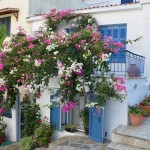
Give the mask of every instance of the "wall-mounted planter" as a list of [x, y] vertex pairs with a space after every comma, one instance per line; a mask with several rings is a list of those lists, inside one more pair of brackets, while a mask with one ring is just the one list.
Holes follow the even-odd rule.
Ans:
[[128, 76], [131, 77], [139, 77], [139, 70], [137, 66], [136, 68], [136, 64], [130, 64], [130, 66], [127, 70]]

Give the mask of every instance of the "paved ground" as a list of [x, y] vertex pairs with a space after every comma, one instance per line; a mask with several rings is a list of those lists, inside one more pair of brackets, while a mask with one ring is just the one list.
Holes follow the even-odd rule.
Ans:
[[[36, 148], [36, 150], [107, 150], [107, 146], [109, 143], [108, 141], [103, 144], [101, 144], [91, 140], [89, 140], [87, 136], [66, 136], [62, 138], [49, 144], [49, 148]], [[0, 150], [20, 150], [18, 144], [19, 143], [14, 143], [10, 145], [5, 147], [0, 147]]]
[[104, 144], [101, 144], [89, 139], [87, 136], [66, 136], [56, 141], [52, 142], [49, 146], [49, 150], [107, 150], [107, 146], [109, 143], [109, 141], [104, 142]]

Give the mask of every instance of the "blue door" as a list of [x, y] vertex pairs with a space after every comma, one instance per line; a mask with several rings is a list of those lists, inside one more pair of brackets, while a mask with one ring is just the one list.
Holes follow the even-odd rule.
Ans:
[[[103, 39], [105, 35], [106, 36], [111, 36], [115, 42], [120, 42], [118, 41], [122, 42], [126, 41], [127, 31], [127, 26], [125, 25], [112, 25], [110, 26], [101, 26], [99, 27], [99, 31], [101, 32]], [[112, 54], [109, 61], [111, 63], [126, 63], [126, 52], [125, 54], [126, 47], [125, 47], [121, 49], [120, 49], [117, 54]]]
[[[50, 110], [50, 120], [53, 125], [55, 125], [56, 129], [57, 130], [61, 130], [61, 108], [59, 107], [51, 107]], [[56, 94], [52, 94], [54, 95], [50, 95], [50, 101], [52, 101], [55, 97], [59, 96]]]
[[[92, 108], [90, 108], [89, 113], [89, 138], [98, 142], [102, 143], [103, 141], [103, 112], [104, 114], [103, 109], [100, 109], [100, 110], [94, 107]], [[88, 98], [90, 101], [94, 102], [96, 97], [94, 94], [90, 94]]]

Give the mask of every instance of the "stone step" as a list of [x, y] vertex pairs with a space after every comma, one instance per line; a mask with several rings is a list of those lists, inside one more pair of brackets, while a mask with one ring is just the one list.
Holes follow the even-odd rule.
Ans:
[[140, 148], [142, 148], [146, 150], [150, 150], [150, 118], [149, 118], [145, 119], [145, 120], [141, 126], [135, 127], [131, 126], [127, 126], [121, 125], [113, 131], [112, 138], [112, 142], [120, 144], [122, 144], [135, 147]]
[[108, 149], [111, 150], [145, 150], [143, 149], [134, 147], [122, 144], [115, 143], [111, 142], [108, 146]]

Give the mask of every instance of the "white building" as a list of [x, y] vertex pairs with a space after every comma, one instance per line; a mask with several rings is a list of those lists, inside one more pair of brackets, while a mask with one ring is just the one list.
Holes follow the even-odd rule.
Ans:
[[[106, 138], [111, 139], [112, 132], [118, 125], [123, 124], [128, 125], [128, 105], [132, 105], [138, 103], [143, 99], [147, 92], [146, 82], [146, 78], [150, 79], [150, 68], [149, 70], [150, 62], [150, 53], [149, 49], [150, 45], [150, 28], [149, 30], [150, 24], [150, 0], [142, 0], [139, 2], [137, 2], [126, 0], [121, 0], [123, 1], [118, 0], [110, 1], [111, 0], [106, 1], [104, 0], [100, 2], [100, 5], [98, 0], [85, 0], [84, 2], [88, 4], [88, 7], [84, 7], [80, 9], [76, 9], [75, 12], [80, 13], [86, 13], [90, 14], [95, 17], [99, 25], [99, 30], [105, 35], [112, 36], [114, 40], [134, 40], [141, 37], [140, 40], [131, 44], [127, 44], [125, 48], [132, 53], [128, 54], [136, 53], [132, 55], [134, 55], [138, 60], [139, 56], [137, 55], [141, 55], [145, 57], [145, 67], [139, 66], [144, 62], [140, 60], [140, 63], [136, 64], [139, 68], [141, 72], [141, 75], [143, 75], [143, 68], [144, 70], [144, 76], [135, 78], [126, 78], [127, 94], [123, 96], [125, 97], [123, 103], [111, 101], [105, 106], [104, 115], [104, 127], [103, 136]], [[117, 57], [117, 61], [115, 58], [115, 65], [122, 65], [124, 69], [120, 69], [116, 70], [112, 68], [117, 75], [126, 75], [127, 67], [129, 67], [130, 63], [137, 63], [135, 62], [128, 62], [127, 55], [127, 53], [123, 53], [126, 55], [121, 55]], [[50, 102], [50, 95], [53, 95], [45, 92], [39, 100], [38, 98], [36, 102], [40, 104], [41, 108], [42, 117], [46, 116], [49, 118], [51, 117], [52, 111], [50, 113], [50, 109], [43, 108], [43, 104], [44, 105]], [[27, 23], [30, 24], [31, 32], [37, 30], [39, 26], [43, 23], [43, 19], [40, 15], [36, 16], [30, 15], [26, 20]], [[84, 103], [80, 103], [76, 110], [70, 114], [70, 120], [74, 120], [73, 124], [77, 124], [78, 128], [83, 129], [82, 123], [78, 120], [78, 111], [84, 107]], [[60, 124], [59, 129], [61, 129], [61, 125], [65, 122], [64, 116], [59, 109], [57, 116], [59, 119], [57, 124]], [[57, 83], [57, 77], [51, 80], [51, 86], [55, 85], [55, 88], [59, 88], [59, 85]], [[129, 2], [134, 2], [130, 4]]]
[[[118, 125], [123, 124], [128, 125], [128, 105], [133, 105], [139, 103], [143, 99], [147, 92], [146, 81], [147, 78], [150, 79], [150, 68], [149, 70], [150, 62], [150, 53], [149, 49], [150, 45], [150, 28], [149, 30], [150, 24], [150, 0], [143, 0], [139, 2], [128, 1], [123, 1], [118, 0], [116, 1], [112, 1], [107, 4], [103, 6], [100, 4], [96, 5], [96, 3], [100, 1], [86, 0], [85, 1], [90, 7], [74, 10], [78, 13], [83, 13], [90, 14], [95, 17], [99, 25], [99, 30], [103, 33], [101, 34], [112, 36], [114, 40], [121, 41], [134, 40], [140, 37], [140, 40], [131, 44], [127, 44], [125, 48], [129, 51], [135, 54], [134, 56], [138, 59], [140, 57], [137, 55], [141, 55], [145, 57], [145, 67], [139, 65], [143, 64], [143, 60], [136, 64], [140, 69], [142, 75], [144, 70], [144, 76], [135, 78], [129, 78], [126, 76], [127, 95], [124, 95], [125, 99], [123, 103], [111, 101], [105, 106], [104, 117], [104, 129], [103, 134], [106, 138], [111, 139], [112, 132]], [[127, 57], [127, 53], [123, 56], [118, 56], [115, 65], [118, 64], [118, 66], [121, 64], [127, 67], [123, 66], [124, 70], [120, 69], [114, 71], [116, 75], [123, 75], [123, 73], [126, 73], [127, 69], [131, 63], [135, 63], [134, 60], [130, 60], [134, 62], [129, 62]], [[31, 23], [33, 31], [37, 30], [39, 26], [43, 23], [43, 19], [39, 16], [28, 17], [27, 21]], [[40, 98], [45, 100], [45, 102], [49, 103], [50, 99], [49, 95], [45, 94]], [[41, 107], [43, 114], [49, 114], [50, 118], [50, 109], [48, 111]], [[75, 120], [77, 113], [72, 111], [71, 117]], [[60, 125], [63, 121], [63, 117], [64, 116], [60, 115]], [[42, 105], [44, 104], [40, 99], [36, 101]], [[80, 122], [77, 123], [79, 128], [83, 129]], [[82, 103], [78, 107], [83, 108]], [[130, 4], [129, 2], [134, 2]], [[76, 115], [72, 115], [73, 113]]]

